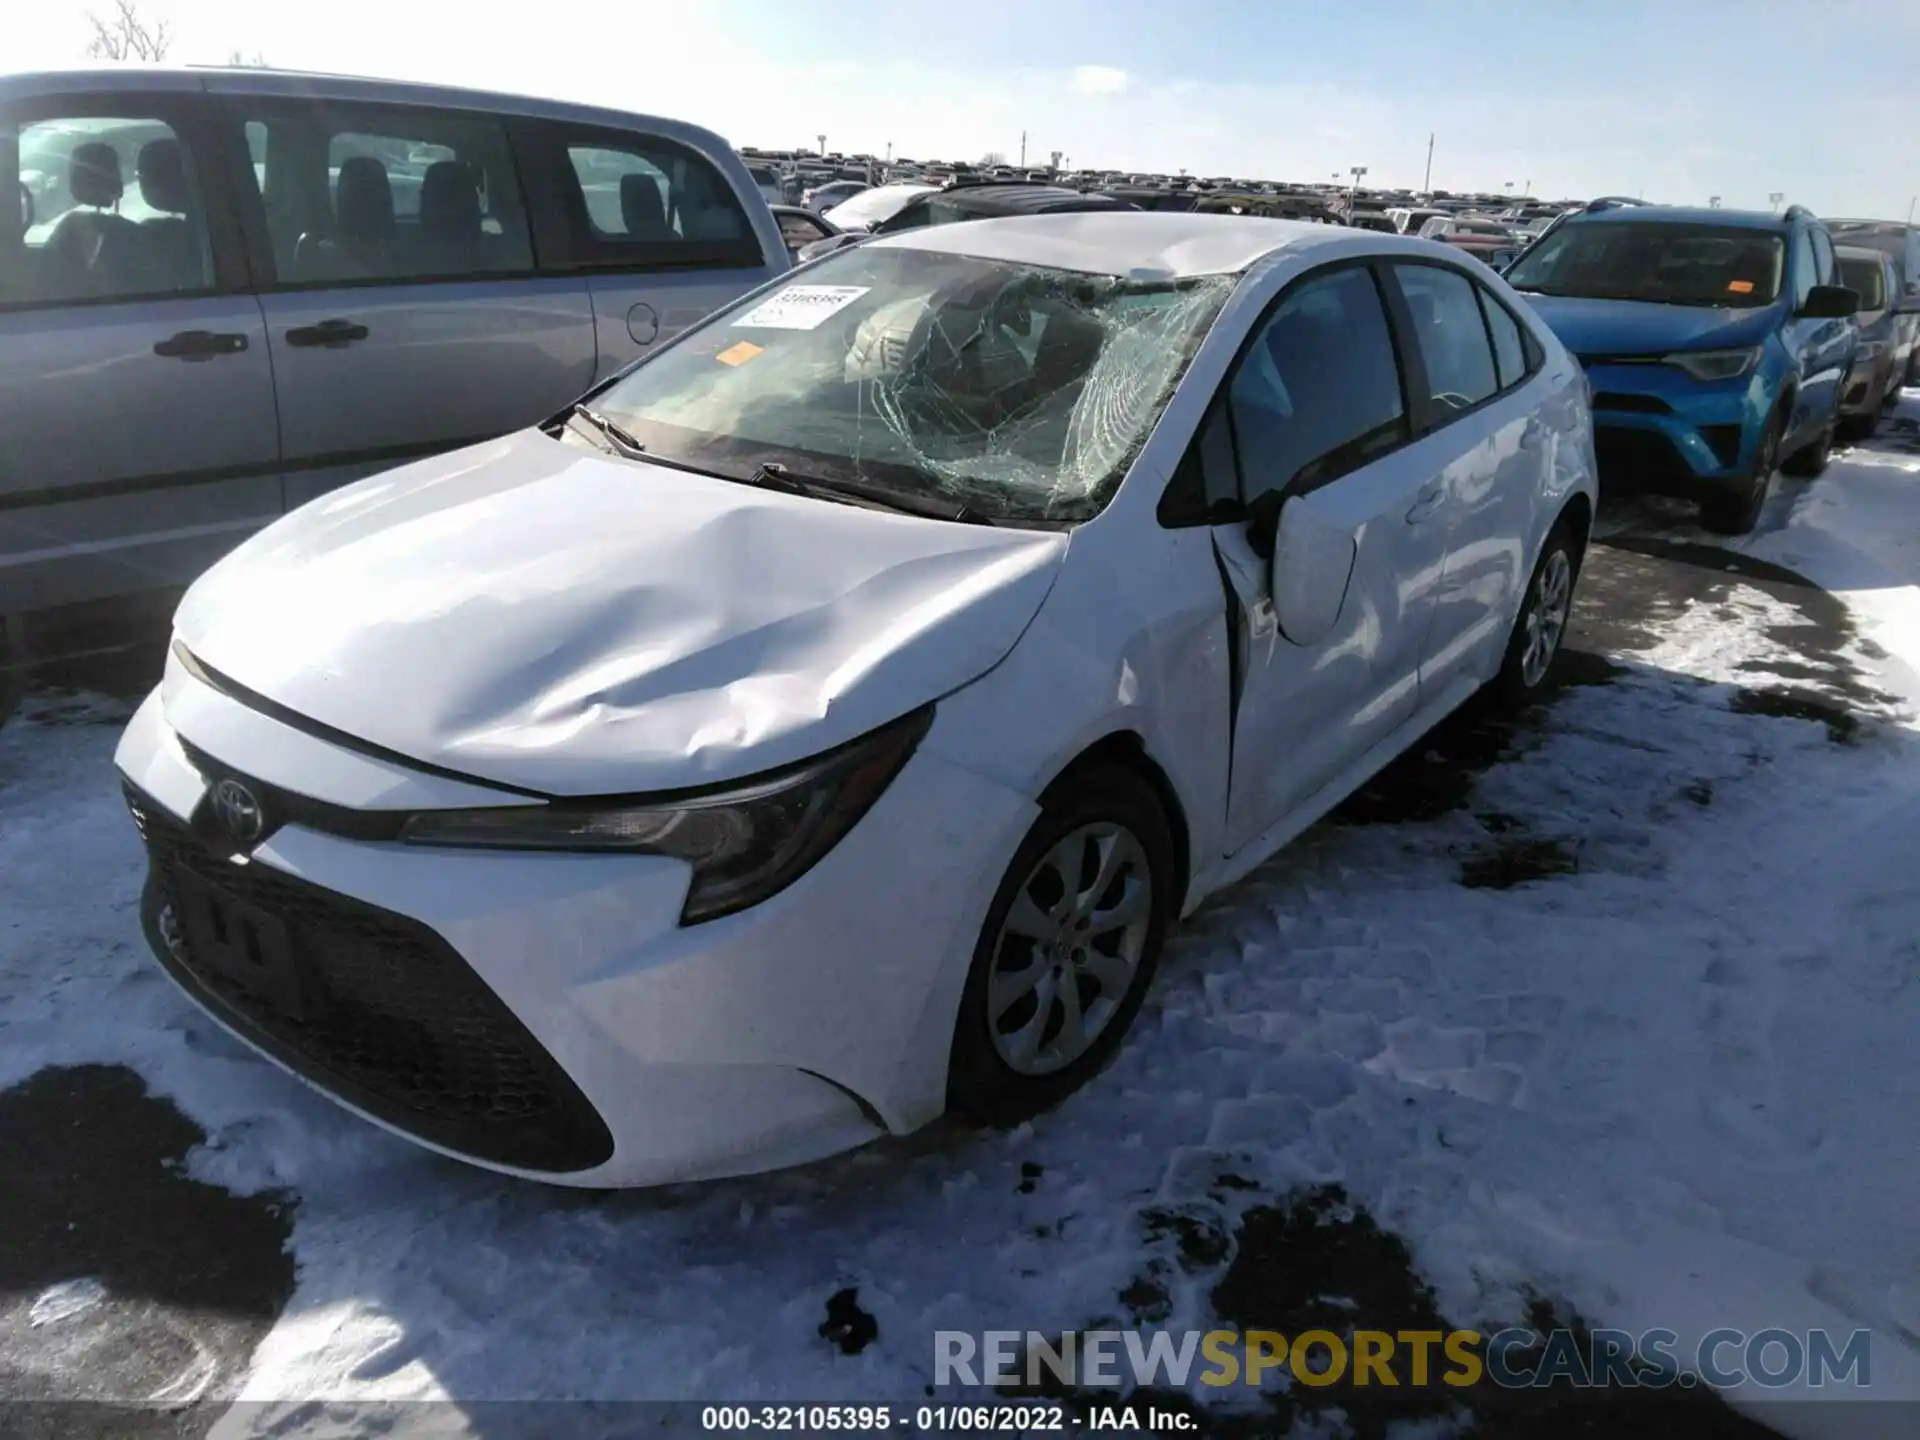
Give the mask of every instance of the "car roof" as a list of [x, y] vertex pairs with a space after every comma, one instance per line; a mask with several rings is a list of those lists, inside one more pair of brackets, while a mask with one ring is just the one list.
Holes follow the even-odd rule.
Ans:
[[1784, 233], [1790, 226], [1789, 218], [1766, 211], [1730, 210], [1699, 207], [1644, 205], [1622, 205], [1614, 208], [1575, 214], [1568, 218], [1567, 224], [1643, 224], [1647, 223], [1692, 224], [1722, 228], [1746, 228]]
[[1273, 254], [1304, 250], [1361, 236], [1384, 252], [1432, 255], [1432, 243], [1351, 228], [1261, 217], [1114, 209], [1041, 214], [985, 219], [898, 232], [869, 242], [876, 245], [951, 253], [1096, 274], [1124, 274], [1135, 271], [1169, 274], [1176, 278], [1238, 273]]
[[957, 209], [983, 216], [1005, 216], [1042, 213], [1070, 208], [1089, 210], [1112, 210], [1125, 208], [1130, 202], [1106, 195], [1041, 184], [996, 183], [977, 186], [963, 185], [944, 190], [945, 201]]

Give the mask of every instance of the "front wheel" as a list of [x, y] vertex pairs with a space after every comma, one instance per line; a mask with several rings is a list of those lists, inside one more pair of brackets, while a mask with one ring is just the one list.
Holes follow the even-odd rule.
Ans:
[[1756, 524], [1770, 492], [1774, 473], [1778, 465], [1780, 443], [1785, 430], [1785, 415], [1775, 415], [1763, 435], [1747, 478], [1739, 490], [1729, 494], [1716, 494], [1703, 499], [1700, 506], [1700, 520], [1704, 529], [1724, 535], [1741, 535], [1750, 532]]
[[1489, 688], [1495, 702], [1508, 710], [1519, 710], [1551, 693], [1565, 635], [1569, 625], [1574, 589], [1582, 557], [1571, 527], [1563, 518], [1544, 543], [1507, 644], [1502, 666]]
[[1170, 920], [1178, 911], [1175, 853], [1167, 818], [1153, 787], [1127, 766], [1099, 762], [1071, 775], [1043, 801], [1043, 810], [1011, 861], [986, 917], [957, 1016], [949, 1069], [949, 1107], [986, 1124], [1014, 1124], [1056, 1104], [1096, 1073], [1114, 1053], [1145, 999]]

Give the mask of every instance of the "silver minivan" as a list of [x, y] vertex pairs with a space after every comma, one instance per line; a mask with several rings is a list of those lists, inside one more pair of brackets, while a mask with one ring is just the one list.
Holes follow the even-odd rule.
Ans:
[[782, 233], [740, 157], [714, 133], [670, 120], [457, 89], [257, 70], [121, 70], [0, 76], [0, 193], [19, 193], [19, 224], [0, 224], [0, 620], [183, 584], [250, 532], [319, 494], [377, 469], [533, 424], [719, 306], [790, 268]]

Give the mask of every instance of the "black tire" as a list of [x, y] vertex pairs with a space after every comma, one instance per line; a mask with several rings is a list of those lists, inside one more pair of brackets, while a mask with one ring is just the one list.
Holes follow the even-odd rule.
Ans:
[[0, 726], [4, 726], [12, 716], [24, 694], [26, 677], [25, 656], [15, 637], [17, 622], [10, 622], [6, 616], [0, 616]]
[[1880, 413], [1877, 408], [1871, 413], [1844, 417], [1835, 427], [1835, 439], [1838, 444], [1852, 445], [1870, 439], [1877, 428]]
[[1778, 467], [1780, 445], [1786, 426], [1785, 412], [1778, 412], [1768, 424], [1745, 482], [1737, 492], [1711, 495], [1702, 499], [1699, 509], [1700, 523], [1705, 530], [1725, 535], [1745, 535], [1753, 529], [1770, 493], [1774, 470]]
[[[1563, 517], [1543, 543], [1507, 643], [1499, 672], [1486, 689], [1486, 697], [1498, 709], [1516, 713], [1549, 696], [1555, 688], [1583, 556], [1583, 548], [1574, 526]], [[1553, 631], [1543, 667], [1529, 653], [1542, 621], [1551, 618], [1544, 612], [1556, 567], [1564, 565], [1564, 596], [1560, 601], [1557, 627]]]
[[1783, 460], [1780, 467], [1785, 473], [1800, 478], [1815, 478], [1824, 472], [1830, 460], [1839, 422], [1837, 414], [1822, 429], [1813, 441], [1801, 447]]
[[[991, 1125], [1015, 1125], [1059, 1103], [1098, 1072], [1112, 1057], [1135, 1018], [1151, 984], [1166, 933], [1178, 910], [1176, 849], [1161, 799], [1151, 784], [1125, 765], [1101, 760], [1068, 773], [1042, 799], [1042, 812], [1014, 854], [986, 916], [957, 1015], [948, 1075], [948, 1108], [970, 1120]], [[1051, 970], [1056, 983], [1064, 963], [1051, 963], [1040, 944], [1003, 933], [1016, 901], [1024, 897], [1044, 909], [1046, 889], [1040, 884], [1055, 848], [1086, 826], [1116, 826], [1137, 841], [1149, 882], [1141, 944], [1129, 983], [1084, 1052], [1046, 1074], [1021, 1073], [1002, 1055], [989, 1010], [989, 984], [1003, 956], [1027, 962], [1012, 971], [1017, 976]], [[1045, 987], [1045, 979], [1000, 1015], [1031, 1017], [1015, 1031], [1026, 1031], [1038, 1019], [1042, 1035], [1061, 1033], [1065, 1003], [1050, 992], [1043, 1021], [1039, 1001], [1023, 1012], [1025, 1001]], [[1072, 971], [1076, 1000], [1099, 981]], [[1123, 951], [1125, 936], [1114, 942], [1115, 954]]]

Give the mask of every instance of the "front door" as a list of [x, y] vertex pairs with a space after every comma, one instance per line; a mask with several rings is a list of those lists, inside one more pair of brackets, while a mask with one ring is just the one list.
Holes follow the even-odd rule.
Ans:
[[[247, 195], [259, 267], [274, 277], [262, 300], [276, 374], [288, 509], [363, 474], [537, 423], [591, 386], [595, 363], [594, 324], [584, 282], [577, 276], [539, 274], [504, 121], [481, 113], [230, 93], [224, 103], [237, 147], [243, 140], [256, 182]], [[250, 83], [235, 76], [219, 82], [230, 91]]]
[[[1215, 475], [1229, 465], [1247, 520], [1215, 527], [1215, 544], [1238, 603], [1238, 682], [1226, 838], [1226, 853], [1239, 851], [1307, 803], [1412, 715], [1417, 704], [1419, 664], [1446, 551], [1444, 516], [1426, 501], [1435, 478], [1409, 450], [1410, 418], [1378, 279], [1372, 266], [1347, 264], [1311, 273], [1293, 285], [1260, 323], [1221, 394], [1202, 437], [1202, 457]], [[1271, 590], [1277, 563], [1268, 559], [1280, 507], [1292, 501], [1302, 506], [1321, 553], [1311, 559], [1333, 620], [1323, 633], [1290, 637]], [[1227, 493], [1227, 482], [1211, 477], [1208, 488]]]
[[120, 95], [37, 98], [0, 108], [0, 191], [25, 194], [26, 226], [0, 236], [0, 614], [183, 585], [246, 534], [277, 517], [281, 508], [272, 374], [259, 304], [249, 292], [239, 239], [208, 217], [222, 215], [213, 158], [201, 144], [194, 98], [144, 90]]

